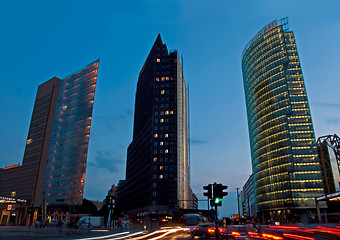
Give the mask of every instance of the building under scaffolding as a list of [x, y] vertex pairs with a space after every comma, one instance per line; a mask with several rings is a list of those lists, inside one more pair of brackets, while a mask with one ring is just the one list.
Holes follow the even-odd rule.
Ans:
[[[336, 193], [340, 193], [340, 138], [336, 134], [332, 135], [323, 136], [318, 138], [317, 143], [318, 154], [320, 162], [322, 175], [324, 183], [325, 191], [325, 196], [333, 195]], [[340, 207], [340, 198], [329, 198], [325, 197], [324, 201], [327, 201], [328, 211], [327, 209], [328, 221], [334, 222], [334, 221], [338, 222], [340, 219], [340, 215], [339, 211]], [[322, 199], [322, 196], [318, 197]]]
[[320, 160], [322, 175], [324, 183], [325, 189], [325, 195], [332, 193], [340, 191], [340, 138], [335, 134], [331, 135], [323, 136], [318, 138], [317, 143], [318, 155]]

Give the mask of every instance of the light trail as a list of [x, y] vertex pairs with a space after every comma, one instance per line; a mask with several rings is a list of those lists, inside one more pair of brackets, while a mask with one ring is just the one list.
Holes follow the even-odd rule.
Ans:
[[[119, 233], [108, 235], [97, 237], [84, 238], [78, 239], [76, 240], [92, 240], [109, 239], [116, 239], [114, 240], [129, 238], [133, 236], [139, 235], [144, 233], [142, 232], [138, 232], [129, 234], [131, 233], [129, 232], [122, 232], [120, 233]], [[122, 236], [123, 235], [125, 236]]]

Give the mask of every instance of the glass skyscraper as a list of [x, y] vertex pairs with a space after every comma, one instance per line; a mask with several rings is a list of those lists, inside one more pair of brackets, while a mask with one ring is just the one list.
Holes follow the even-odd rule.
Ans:
[[258, 204], [258, 213], [262, 219], [285, 222], [292, 221], [309, 221], [315, 206], [315, 198], [324, 194], [323, 182], [320, 170], [312, 121], [303, 77], [295, 40], [293, 32], [288, 30], [288, 20], [286, 18], [271, 22], [255, 35], [246, 46], [242, 54], [242, 69], [246, 102], [253, 172], [256, 200]]
[[44, 181], [45, 199], [48, 204], [65, 204], [80, 205], [82, 201], [86, 167], [88, 146], [89, 140], [93, 106], [98, 70], [99, 61], [95, 61], [82, 70], [72, 75], [61, 81], [55, 113], [49, 147]]

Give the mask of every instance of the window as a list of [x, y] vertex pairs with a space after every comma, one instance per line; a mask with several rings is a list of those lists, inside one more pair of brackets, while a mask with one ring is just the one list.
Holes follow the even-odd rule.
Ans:
[[156, 201], [154, 199], [152, 202], [152, 205], [156, 205]]
[[164, 121], [164, 119], [160, 119], [160, 122], [163, 123]]
[[159, 62], [162, 60], [159, 58], [158, 57], [156, 61]]
[[165, 115], [169, 115], [169, 111], [165, 111]]
[[168, 134], [165, 134], [165, 138], [168, 138]]
[[166, 80], [169, 80], [169, 77], [166, 77]]
[[171, 111], [170, 110], [170, 114], [173, 114], [175, 112]]
[[164, 94], [165, 92], [165, 90], [161, 90], [161, 94]]
[[158, 138], [158, 134], [156, 132], [154, 135], [154, 138]]
[[157, 146], [157, 142], [154, 142], [154, 146]]
[[154, 157], [153, 160], [155, 163], [157, 161], [157, 157]]
[[160, 142], [160, 146], [163, 146], [163, 142]]
[[154, 150], [154, 154], [157, 154], [157, 150]]
[[159, 179], [163, 179], [163, 175], [159, 175]]
[[168, 153], [170, 151], [167, 149], [165, 149], [165, 153]]
[[163, 115], [164, 115], [164, 111], [161, 111], [160, 114]]
[[159, 168], [160, 170], [164, 170], [162, 169], [165, 167], [161, 166]]
[[156, 192], [154, 190], [153, 195], [153, 197], [156, 197]]
[[161, 81], [164, 81], [165, 79], [165, 77], [163, 77], [162, 76]]
[[153, 183], [153, 188], [156, 188], [157, 186], [157, 184], [155, 183]]
[[156, 81], [159, 81], [159, 77], [156, 77]]
[[158, 114], [158, 112], [155, 112], [155, 116], [159, 115]]
[[153, 179], [156, 179], [157, 177], [157, 175], [155, 174], [153, 174]]

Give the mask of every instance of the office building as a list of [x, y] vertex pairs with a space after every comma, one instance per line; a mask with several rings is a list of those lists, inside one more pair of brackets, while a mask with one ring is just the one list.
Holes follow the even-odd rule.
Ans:
[[288, 19], [284, 18], [270, 23], [257, 33], [246, 46], [242, 54], [242, 69], [247, 111], [248, 123], [256, 201], [258, 205], [258, 216], [262, 221], [281, 222], [289, 222], [293, 221], [309, 222], [314, 213], [316, 197], [324, 194], [324, 190], [316, 146], [314, 132], [305, 85], [295, 39], [294, 34], [288, 27]]
[[245, 207], [245, 212], [244, 216], [249, 217], [257, 217], [257, 209], [255, 195], [255, 190], [254, 186], [253, 175], [250, 175], [246, 183], [244, 184], [243, 189], [243, 204]]
[[1, 180], [0, 191], [3, 196], [13, 196], [27, 200], [29, 205], [36, 209], [34, 212], [35, 218], [40, 210], [42, 205], [48, 205], [49, 207], [57, 205], [80, 205], [82, 201], [86, 167], [88, 146], [91, 122], [94, 97], [98, 70], [99, 60], [90, 64], [80, 71], [64, 79], [54, 77], [38, 87], [29, 129], [22, 165], [15, 165], [0, 171], [1, 175]]
[[127, 155], [126, 180], [119, 186], [118, 195], [118, 205], [122, 211], [133, 216], [142, 216], [148, 219], [151, 215], [168, 217], [178, 208], [186, 209], [193, 207], [189, 200], [193, 198], [190, 188], [189, 164], [188, 157], [187, 114], [187, 92], [180, 57], [177, 51], [169, 52], [159, 34], [139, 75], [136, 94], [133, 135], [133, 139], [128, 148]]

